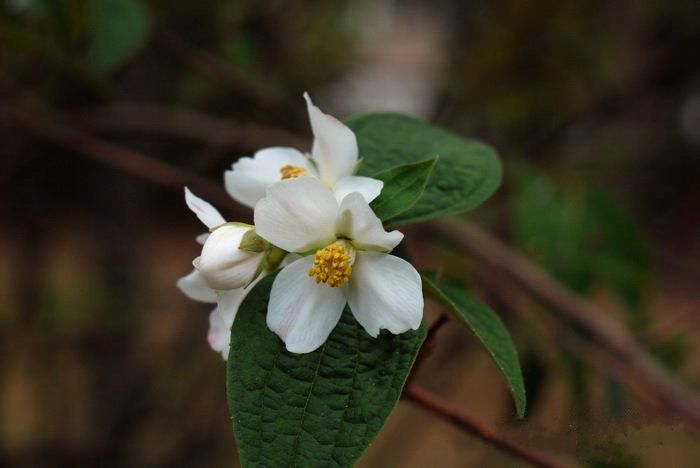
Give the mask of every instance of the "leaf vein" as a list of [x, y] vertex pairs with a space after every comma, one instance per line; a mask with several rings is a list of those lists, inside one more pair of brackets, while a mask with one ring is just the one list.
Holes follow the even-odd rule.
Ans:
[[294, 463], [296, 459], [298, 446], [302, 431], [304, 430], [304, 423], [310, 400], [316, 383], [318, 379], [319, 371], [326, 350], [328, 339], [322, 347], [314, 374], [305, 403], [300, 420], [299, 429], [295, 437], [288, 466], [295, 466]]

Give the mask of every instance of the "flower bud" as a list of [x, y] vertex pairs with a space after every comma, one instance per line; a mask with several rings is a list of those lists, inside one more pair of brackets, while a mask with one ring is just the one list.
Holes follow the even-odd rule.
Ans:
[[242, 239], [253, 227], [243, 225], [227, 224], [215, 229], [208, 238], [205, 243], [200, 257], [193, 262], [195, 267], [202, 275], [209, 286], [216, 290], [230, 290], [245, 287], [252, 281], [260, 270], [265, 253], [239, 249]]

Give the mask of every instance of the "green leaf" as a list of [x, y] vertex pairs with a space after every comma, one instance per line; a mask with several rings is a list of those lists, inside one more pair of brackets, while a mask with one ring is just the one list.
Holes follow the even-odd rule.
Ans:
[[265, 319], [269, 294], [274, 275], [260, 281], [242, 304], [232, 330], [232, 342], [227, 367], [227, 395], [242, 466], [352, 466], [375, 438], [398, 401], [403, 386], [426, 334], [425, 327], [399, 335], [384, 333], [375, 339], [368, 335], [347, 309], [326, 343], [315, 352], [300, 355], [287, 352], [281, 340], [267, 328]]
[[506, 328], [497, 314], [485, 304], [466, 291], [461, 285], [443, 284], [439, 286], [429, 277], [423, 274], [423, 285], [425, 294], [440, 303], [450, 312], [452, 316], [465, 325], [473, 332], [485, 347], [503, 374], [514, 399], [517, 413], [519, 417], [523, 417], [526, 409], [526, 393], [517, 351]]
[[643, 234], [628, 213], [603, 191], [593, 189], [584, 185], [569, 184], [558, 184], [542, 174], [533, 167], [520, 164], [511, 171], [513, 182], [511, 206], [513, 229], [517, 243], [527, 250], [533, 257], [561, 280], [574, 289], [585, 294], [595, 285], [606, 284], [624, 300], [629, 307], [630, 317], [637, 326], [642, 326], [649, 320], [643, 309], [644, 300], [650, 277], [650, 266], [648, 248]]
[[89, 5], [90, 11], [90, 31], [88, 55], [88, 60], [91, 65], [98, 73], [107, 74], [121, 66], [127, 60], [135, 54], [145, 43], [150, 31], [151, 23], [148, 9], [138, 0], [91, 0]]
[[433, 158], [423, 161], [401, 165], [374, 175], [373, 177], [384, 182], [381, 194], [371, 204], [372, 209], [379, 218], [385, 221], [413, 207], [424, 192], [427, 183], [439, 157]]
[[391, 219], [391, 224], [395, 226], [425, 221], [455, 214], [474, 208], [487, 199], [499, 185], [501, 180], [501, 166], [496, 153], [492, 148], [482, 143], [464, 138], [411, 117], [393, 113], [372, 113], [349, 118], [346, 123], [356, 134], [362, 163], [359, 171], [361, 175], [373, 176], [399, 165], [420, 161], [438, 154], [439, 159], [421, 197], [413, 207]]

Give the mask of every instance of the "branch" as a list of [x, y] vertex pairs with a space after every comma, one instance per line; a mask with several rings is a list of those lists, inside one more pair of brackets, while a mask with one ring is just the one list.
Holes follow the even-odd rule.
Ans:
[[[241, 72], [230, 62], [212, 53], [195, 47], [189, 44], [173, 31], [160, 26], [157, 32], [156, 41], [182, 63], [219, 86], [231, 90], [237, 95], [242, 95], [251, 100], [260, 109], [271, 115], [279, 115], [302, 118], [301, 111], [296, 111], [297, 107], [288, 105], [283, 95], [271, 86], [266, 86], [263, 81], [251, 77], [247, 74]], [[300, 105], [297, 109], [303, 109]]]
[[0, 42], [5, 48], [4, 52], [18, 51], [31, 56], [37, 55], [42, 59], [36, 61], [43, 66], [40, 70], [49, 69], [63, 74], [67, 77], [87, 87], [101, 97], [106, 99], [122, 97], [123, 93], [107, 80], [95, 73], [74, 55], [68, 53], [52, 40], [37, 32], [37, 28], [27, 27], [7, 19], [3, 15], [0, 19]]
[[427, 332], [425, 341], [424, 341], [414, 362], [409, 375], [404, 386], [409, 386], [415, 378], [417, 372], [422, 366], [424, 362], [434, 349], [435, 345], [434, 339], [437, 332], [450, 320], [446, 314], [441, 314], [430, 326]]
[[623, 326], [595, 306], [584, 300], [520, 254], [478, 227], [458, 220], [442, 220], [431, 223], [430, 228], [440, 232], [476, 257], [506, 273], [520, 286], [549, 306], [558, 311], [560, 315], [573, 322], [587, 332], [594, 341], [626, 366], [629, 372], [634, 374], [656, 401], [657, 405], [673, 413], [694, 427], [700, 428], [700, 404], [697, 397], [675, 380], [643, 349]]
[[285, 131], [257, 124], [240, 124], [223, 117], [217, 117], [184, 108], [137, 102], [121, 102], [100, 107], [79, 110], [70, 114], [73, 120], [82, 126], [100, 133], [119, 132], [159, 135], [205, 141], [214, 146], [234, 148], [253, 151], [268, 146], [289, 146], [302, 149], [310, 147], [310, 141]]
[[477, 437], [486, 443], [514, 457], [539, 467], [556, 468], [564, 466], [559, 462], [552, 459], [547, 455], [525, 447], [499, 436], [482, 422], [463, 412], [455, 406], [418, 387], [412, 385], [405, 388], [403, 396], [426, 409], [440, 416], [456, 426]]
[[43, 112], [32, 109], [17, 108], [12, 110], [10, 116], [17, 125], [34, 134], [82, 155], [161, 186], [167, 187], [181, 191], [187, 185], [195, 192], [221, 206], [225, 206], [241, 217], [250, 217], [250, 213], [234, 201], [218, 186], [206, 178], [189, 173], [171, 165], [145, 155], [137, 151], [96, 138], [84, 131], [61, 123], [64, 119], [57, 115], [50, 117]]
[[492, 267], [480, 268], [476, 276], [478, 282], [488, 291], [494, 294], [494, 299], [501, 302], [505, 309], [522, 314], [525, 320], [535, 324], [539, 333], [544, 337], [546, 341], [579, 358], [594, 370], [602, 375], [614, 377], [617, 381], [624, 382], [635, 395], [646, 401], [658, 406], [658, 399], [650, 393], [647, 386], [634, 371], [630, 371], [626, 363], [617, 358], [593, 341], [585, 339], [581, 333], [570, 328], [558, 327], [557, 319], [554, 315], [545, 313], [546, 308], [536, 304], [537, 299], [521, 287], [510, 277]]

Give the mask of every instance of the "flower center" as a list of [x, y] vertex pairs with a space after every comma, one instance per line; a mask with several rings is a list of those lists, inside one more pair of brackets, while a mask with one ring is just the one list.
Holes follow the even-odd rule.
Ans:
[[280, 170], [282, 180], [290, 179], [299, 177], [307, 174], [307, 172], [305, 168], [300, 167], [289, 164], [284, 166]]
[[331, 244], [316, 252], [314, 260], [314, 265], [308, 270], [308, 275], [315, 278], [316, 283], [325, 283], [331, 287], [339, 287], [346, 283], [350, 277], [352, 270], [352, 257], [343, 244]]

